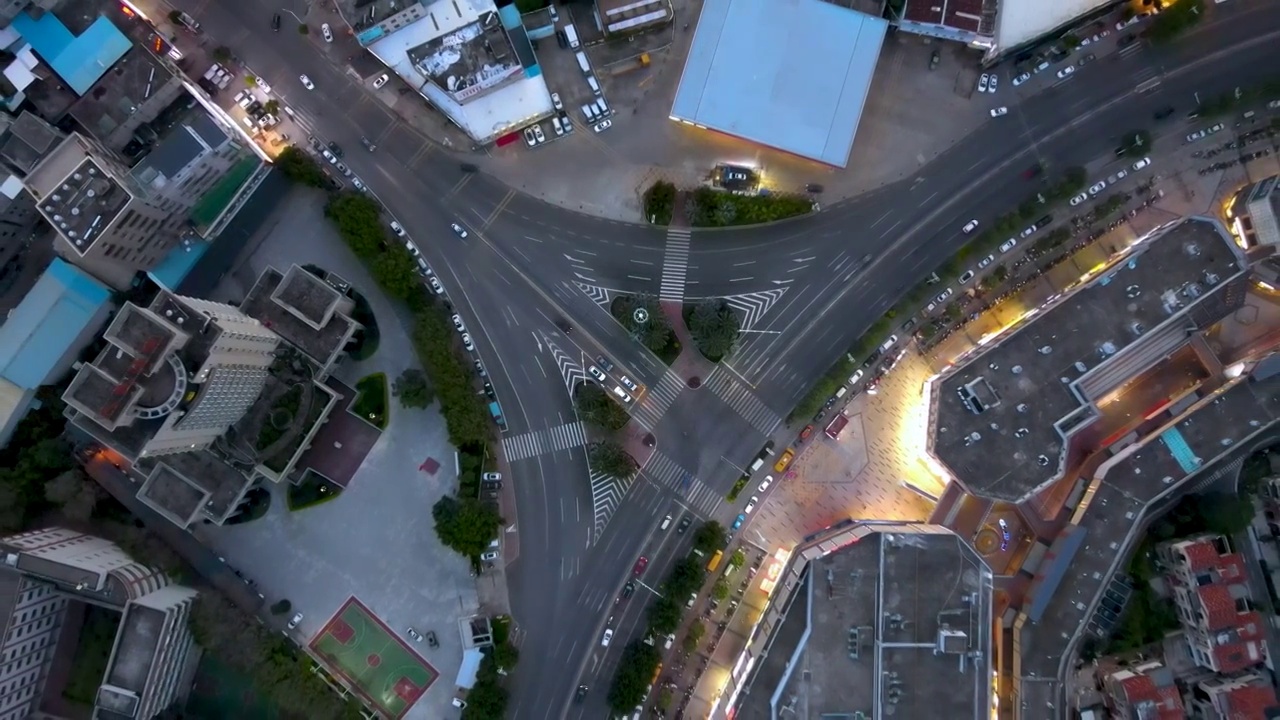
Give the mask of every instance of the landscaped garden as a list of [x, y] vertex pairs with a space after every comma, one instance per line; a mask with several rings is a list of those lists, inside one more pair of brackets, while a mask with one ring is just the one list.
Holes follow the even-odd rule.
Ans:
[[388, 393], [386, 375], [380, 372], [367, 375], [356, 383], [357, 396], [351, 408], [352, 412], [380, 429], [385, 429], [388, 421], [387, 411], [388, 403]]

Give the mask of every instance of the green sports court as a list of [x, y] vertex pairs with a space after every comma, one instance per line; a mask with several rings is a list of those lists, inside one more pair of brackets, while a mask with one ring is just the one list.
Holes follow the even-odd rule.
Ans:
[[438, 678], [438, 672], [417, 654], [355, 597], [351, 597], [311, 641], [310, 646], [315, 655], [325, 660], [331, 671], [342, 679], [371, 706], [387, 717], [395, 719], [401, 718]]

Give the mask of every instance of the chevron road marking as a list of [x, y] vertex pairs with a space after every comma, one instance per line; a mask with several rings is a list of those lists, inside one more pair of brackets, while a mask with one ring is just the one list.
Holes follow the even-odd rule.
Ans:
[[669, 228], [667, 234], [667, 241], [662, 273], [660, 299], [670, 301], [682, 301], [685, 289], [691, 234], [690, 230], [682, 228]]
[[713, 514], [721, 502], [720, 496], [682, 467], [659, 451], [655, 451], [641, 472], [651, 480], [670, 489], [683, 497], [686, 505], [709, 516]]
[[650, 429], [655, 428], [664, 414], [686, 386], [683, 380], [668, 368], [656, 384], [648, 387], [647, 391], [639, 403], [635, 407], [633, 414], [640, 422]]
[[557, 426], [504, 437], [502, 443], [508, 462], [513, 462], [549, 452], [554, 452], [584, 445], [586, 444], [585, 430], [580, 420]]
[[621, 481], [614, 477], [598, 473], [592, 472], [590, 476], [593, 504], [594, 528], [594, 539], [598, 539], [617, 510], [634, 481]]
[[550, 350], [556, 362], [566, 386], [566, 389], [572, 398], [575, 386], [586, 378], [585, 371], [569, 354], [562, 350], [553, 342], [544, 336], [543, 340]]
[[752, 393], [719, 366], [717, 367], [705, 381], [704, 386], [710, 389], [753, 427], [766, 435], [771, 434], [781, 420], [780, 416], [769, 408]]
[[728, 296], [724, 298], [730, 307], [743, 313], [744, 317], [741, 329], [749, 330], [764, 317], [771, 308], [785, 293], [788, 288], [777, 288], [769, 290], [737, 295]]
[[602, 287], [581, 282], [575, 281], [574, 284], [590, 299], [597, 304], [603, 306], [608, 306], [610, 302], [610, 291]]

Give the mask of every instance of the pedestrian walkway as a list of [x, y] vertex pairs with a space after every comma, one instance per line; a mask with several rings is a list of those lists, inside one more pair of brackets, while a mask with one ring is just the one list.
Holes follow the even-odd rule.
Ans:
[[761, 401], [721, 366], [717, 366], [706, 379], [704, 385], [728, 405], [754, 428], [768, 436], [776, 429], [781, 420], [780, 416]]
[[513, 462], [550, 452], [554, 452], [584, 445], [586, 441], [585, 431], [580, 420], [541, 430], [527, 432], [503, 438], [503, 447], [508, 462]]
[[641, 472], [651, 480], [670, 489], [679, 495], [683, 504], [710, 517], [717, 511], [722, 501], [719, 494], [694, 477], [692, 473], [683, 468], [659, 451], [655, 451]]
[[691, 234], [690, 229], [670, 227], [667, 232], [667, 242], [661, 281], [660, 299], [666, 301], [682, 302], [685, 289]]
[[667, 410], [686, 386], [685, 382], [671, 369], [667, 369], [657, 383], [648, 387], [647, 391], [635, 408], [633, 416], [648, 428], [652, 429], [657, 425]]

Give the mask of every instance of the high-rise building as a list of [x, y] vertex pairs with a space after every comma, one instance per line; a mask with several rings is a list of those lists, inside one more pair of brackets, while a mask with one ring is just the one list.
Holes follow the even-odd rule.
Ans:
[[124, 612], [95, 704], [94, 718], [151, 718], [170, 705], [181, 690], [180, 684], [193, 642], [186, 620], [197, 592], [173, 583], [166, 574], [136, 561], [110, 541], [68, 529], [55, 527], [18, 534], [0, 540], [4, 568], [0, 568], [0, 588], [7, 590], [0, 598], [0, 622], [4, 622], [4, 634], [0, 644], [0, 720], [17, 720], [30, 717], [38, 704], [57, 648], [75, 649], [75, 643], [58, 643], [62, 632], [72, 630], [66, 622], [69, 606], [77, 601]]
[[234, 306], [161, 292], [147, 308], [126, 303], [103, 336], [109, 342], [92, 363], [84, 364], [63, 395], [76, 425], [133, 460], [143, 457], [187, 452], [208, 447], [243, 415], [262, 392], [281, 337]]

